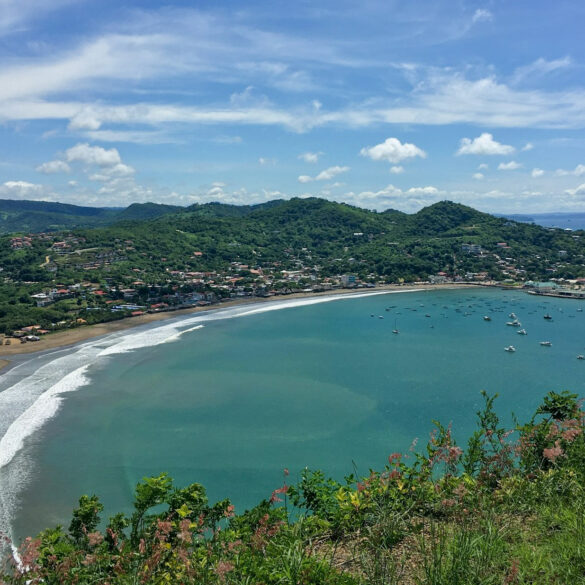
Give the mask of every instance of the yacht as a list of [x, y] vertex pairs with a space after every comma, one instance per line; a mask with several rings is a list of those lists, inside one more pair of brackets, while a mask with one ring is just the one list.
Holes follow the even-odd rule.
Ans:
[[508, 345], [510, 346], [504, 347], [505, 351], [510, 352], [515, 352], [516, 350], [516, 348], [512, 345]]
[[550, 341], [541, 341], [540, 344], [541, 346], [545, 346], [549, 347], [553, 345], [552, 344]]
[[527, 333], [525, 329], [521, 329], [517, 331], [517, 334], [523, 335], [527, 335]]

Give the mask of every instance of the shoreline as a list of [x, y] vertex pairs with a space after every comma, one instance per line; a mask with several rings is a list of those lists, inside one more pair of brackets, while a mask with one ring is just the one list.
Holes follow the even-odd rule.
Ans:
[[23, 344], [4, 345], [0, 346], [0, 372], [12, 364], [10, 357], [15, 357], [44, 352], [49, 350], [62, 349], [93, 338], [135, 328], [139, 326], [170, 319], [174, 317], [183, 316], [220, 309], [226, 307], [230, 308], [244, 305], [307, 298], [316, 298], [335, 295], [368, 294], [383, 292], [399, 292], [404, 289], [435, 290], [474, 288], [478, 285], [463, 283], [451, 283], [453, 284], [395, 285], [388, 285], [377, 287], [373, 289], [349, 289], [333, 290], [314, 293], [295, 293], [264, 298], [260, 297], [254, 297], [243, 299], [233, 299], [225, 302], [202, 307], [194, 307], [156, 313], [150, 313], [135, 317], [127, 317], [117, 321], [102, 323], [55, 332], [43, 337], [37, 342], [30, 342]]

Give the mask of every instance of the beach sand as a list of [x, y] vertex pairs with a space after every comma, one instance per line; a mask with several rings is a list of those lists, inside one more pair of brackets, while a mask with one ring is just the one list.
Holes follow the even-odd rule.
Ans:
[[392, 285], [380, 286], [373, 289], [338, 289], [316, 293], [301, 293], [263, 298], [254, 297], [245, 299], [236, 299], [225, 302], [204, 307], [196, 307], [158, 313], [151, 313], [135, 317], [130, 317], [111, 322], [79, 327], [48, 334], [36, 342], [28, 342], [23, 344], [13, 339], [11, 345], [0, 345], [0, 370], [10, 364], [9, 358], [13, 356], [32, 353], [69, 346], [96, 337], [129, 329], [137, 326], [203, 311], [214, 310], [221, 308], [238, 306], [253, 303], [269, 302], [303, 298], [311, 298], [343, 294], [354, 294], [373, 293], [383, 291], [396, 291], [413, 289], [426, 290], [434, 290], [450, 288], [465, 288], [474, 285], [460, 284], [448, 284], [444, 285]]

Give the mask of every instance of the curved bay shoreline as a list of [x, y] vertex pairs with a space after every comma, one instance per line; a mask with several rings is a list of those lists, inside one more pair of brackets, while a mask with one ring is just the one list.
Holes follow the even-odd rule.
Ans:
[[113, 333], [132, 329], [139, 326], [195, 313], [247, 305], [304, 298], [313, 298], [359, 294], [372, 294], [382, 292], [395, 292], [415, 290], [437, 290], [471, 288], [477, 288], [476, 284], [460, 283], [421, 285], [390, 285], [380, 286], [373, 289], [349, 289], [326, 291], [315, 293], [294, 293], [287, 295], [264, 298], [257, 297], [242, 299], [235, 299], [220, 303], [203, 307], [195, 307], [125, 318], [118, 321], [103, 323], [56, 332], [41, 338], [40, 341], [23, 344], [4, 345], [0, 346], [0, 372], [12, 364], [11, 358], [15, 358], [29, 354], [36, 354], [50, 350], [61, 349], [72, 346], [84, 341]]

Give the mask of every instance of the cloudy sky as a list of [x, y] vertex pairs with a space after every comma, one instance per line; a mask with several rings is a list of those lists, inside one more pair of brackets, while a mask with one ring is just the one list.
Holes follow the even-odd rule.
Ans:
[[464, 0], [260, 1], [0, 0], [0, 198], [54, 200], [82, 205], [119, 206], [148, 201], [186, 205], [196, 202], [256, 203], [276, 198], [312, 195], [380, 210], [390, 207], [410, 212], [444, 198], [492, 212], [585, 211], [585, 3], [573, 0]]

